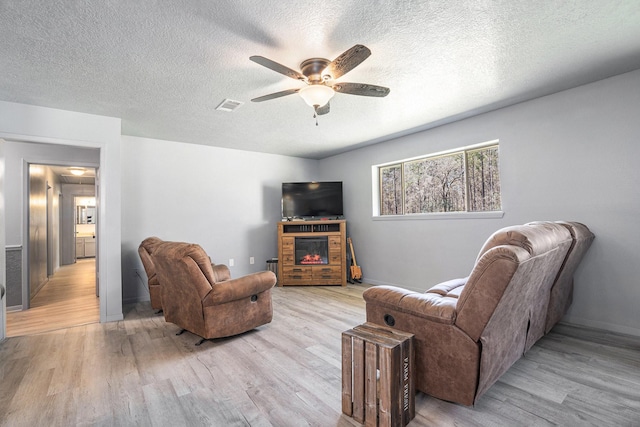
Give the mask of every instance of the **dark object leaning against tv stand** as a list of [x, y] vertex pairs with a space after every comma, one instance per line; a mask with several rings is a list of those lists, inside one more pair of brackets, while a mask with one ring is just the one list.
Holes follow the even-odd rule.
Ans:
[[[280, 221], [278, 225], [278, 286], [303, 285], [333, 285], [346, 286], [346, 220], [314, 220], [296, 221], [292, 220]], [[301, 264], [297, 258], [296, 246], [316, 240], [326, 242], [327, 248], [327, 256], [325, 262], [316, 264]]]

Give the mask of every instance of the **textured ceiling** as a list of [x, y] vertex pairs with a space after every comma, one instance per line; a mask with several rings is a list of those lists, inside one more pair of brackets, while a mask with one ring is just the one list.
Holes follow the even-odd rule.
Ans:
[[[129, 135], [312, 158], [321, 158], [415, 131], [640, 68], [640, 1], [585, 0], [403, 1], [297, 1], [119, 0], [84, 1], [0, 0], [0, 100], [51, 107], [122, 118], [122, 133]], [[316, 128], [312, 110], [296, 94], [261, 103], [249, 102], [255, 97], [304, 85], [248, 60], [251, 55], [262, 55], [298, 71], [300, 62], [313, 56], [333, 59], [356, 43], [369, 46], [373, 55], [338, 81], [367, 83], [390, 87], [391, 93], [385, 98], [371, 98], [337, 93], [331, 102], [331, 113], [320, 117], [320, 125]], [[214, 110], [226, 98], [245, 103], [233, 113]]]

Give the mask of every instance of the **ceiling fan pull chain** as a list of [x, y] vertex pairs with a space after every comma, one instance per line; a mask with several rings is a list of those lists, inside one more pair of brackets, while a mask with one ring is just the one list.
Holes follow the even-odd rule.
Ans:
[[316, 121], [316, 126], [318, 126], [317, 110], [318, 106], [314, 106], [314, 113], [313, 117]]

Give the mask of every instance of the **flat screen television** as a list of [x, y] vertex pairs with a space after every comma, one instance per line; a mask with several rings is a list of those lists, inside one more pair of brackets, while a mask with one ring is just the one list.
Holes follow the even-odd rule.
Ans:
[[295, 218], [301, 218], [305, 219], [314, 218], [335, 218], [343, 216], [343, 205], [342, 182], [293, 182], [293, 183], [282, 183], [282, 217], [290, 219]]

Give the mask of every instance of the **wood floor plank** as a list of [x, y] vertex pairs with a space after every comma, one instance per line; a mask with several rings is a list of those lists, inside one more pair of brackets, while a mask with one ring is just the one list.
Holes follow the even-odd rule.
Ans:
[[241, 411], [232, 399], [226, 398], [211, 398], [216, 394], [215, 389], [201, 388], [189, 394], [179, 397], [180, 402], [184, 411], [190, 415], [192, 425], [226, 426], [233, 427], [243, 427], [252, 425], [244, 416]]
[[39, 425], [58, 426], [66, 426], [75, 424], [77, 403], [77, 391], [70, 389], [47, 396], [41, 419], [43, 423]]
[[[178, 336], [179, 328], [155, 313], [147, 302], [124, 306], [124, 321], [102, 324], [96, 323], [9, 338], [0, 345], [0, 426], [64, 425], [69, 426], [277, 426], [358, 426], [355, 421], [341, 413], [341, 332], [365, 321], [362, 293], [367, 285], [340, 287], [281, 287], [273, 289], [274, 322], [235, 337], [207, 341], [197, 348], [194, 344], [200, 339], [188, 331]], [[416, 397], [416, 417], [408, 426], [536, 426], [561, 425], [640, 426], [640, 339], [559, 325], [501, 377], [473, 407], [449, 403], [418, 393]]]
[[189, 415], [184, 412], [173, 387], [170, 381], [167, 379], [144, 385], [143, 390], [145, 400], [151, 420], [152, 425], [183, 426], [192, 425], [189, 421]]
[[522, 390], [534, 396], [539, 396], [544, 398], [549, 401], [560, 403], [567, 397], [567, 391], [553, 383], [545, 382], [544, 379], [537, 377], [536, 372], [530, 372], [526, 373], [518, 369], [516, 365], [511, 369], [501, 376], [500, 381], [505, 384], [509, 385]]
[[55, 368], [51, 383], [47, 393], [49, 395], [53, 395], [64, 391], [76, 389], [79, 385], [81, 380], [81, 368], [86, 359], [83, 354], [86, 334], [84, 328], [69, 328], [64, 335], [65, 340], [65, 344], [59, 348], [55, 361]]
[[19, 389], [20, 385], [22, 382], [29, 369], [30, 361], [27, 357], [24, 358], [13, 359], [1, 358], [0, 359], [5, 362], [0, 364], [0, 414], [5, 414], [9, 412], [11, 402]]

